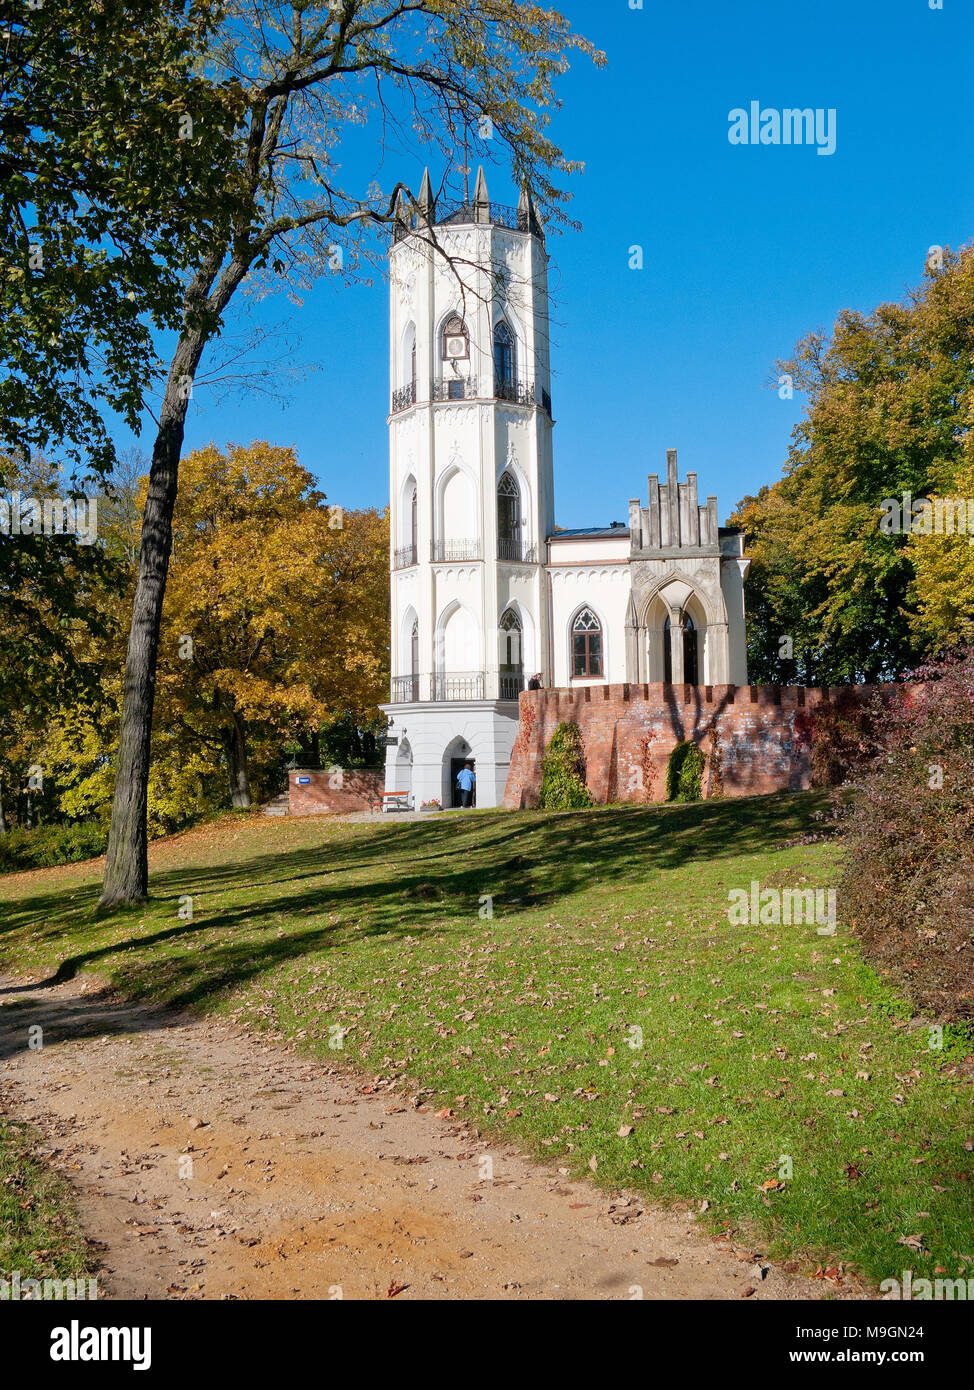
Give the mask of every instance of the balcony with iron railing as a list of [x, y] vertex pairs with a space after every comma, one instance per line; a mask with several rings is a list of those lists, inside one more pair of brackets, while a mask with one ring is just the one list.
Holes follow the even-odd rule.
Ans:
[[475, 561], [481, 559], [480, 542], [476, 539], [436, 540], [432, 546], [432, 559], [434, 563], [449, 563]]
[[417, 545], [414, 543], [410, 545], [396, 549], [394, 553], [394, 569], [399, 570], [413, 566], [418, 563], [418, 558]]
[[518, 538], [498, 538], [498, 558], [503, 561], [536, 564], [537, 551], [535, 545], [525, 546], [519, 536]]
[[478, 384], [475, 378], [455, 377], [440, 377], [435, 379], [433, 383], [432, 398], [434, 402], [458, 401], [479, 399], [478, 392]]
[[420, 679], [418, 674], [414, 675], [392, 677], [391, 692], [392, 703], [399, 704], [419, 702]]
[[407, 409], [416, 404], [417, 394], [416, 382], [414, 381], [393, 392], [392, 401], [392, 413], [397, 413]]
[[448, 701], [482, 700], [485, 698], [485, 677], [483, 672], [452, 672], [434, 674], [432, 682], [432, 700], [441, 702]]
[[[490, 383], [483, 388], [476, 378], [440, 376], [433, 381], [431, 391], [431, 402], [439, 403], [488, 400], [494, 399], [525, 407], [540, 406], [551, 417], [551, 397], [547, 390], [525, 380], [513, 380]], [[391, 413], [396, 414], [411, 408], [418, 403], [417, 383], [411, 383], [393, 392]]]
[[500, 699], [508, 701], [518, 701], [520, 694], [524, 688], [524, 679], [523, 674], [510, 675], [502, 673], [499, 678], [499, 685]]
[[486, 700], [498, 698], [507, 702], [517, 702], [524, 687], [524, 675], [519, 672], [501, 672], [497, 678], [498, 684], [494, 686], [494, 677], [482, 671], [459, 672], [438, 672], [430, 676], [410, 675], [396, 676], [391, 679], [391, 703], [396, 704], [414, 704], [428, 699], [437, 702]]
[[[544, 230], [536, 214], [523, 209], [494, 202], [468, 200], [454, 203], [441, 202], [433, 214], [435, 226], [450, 226], [474, 224], [491, 225], [536, 235], [544, 243]], [[426, 232], [429, 225], [419, 212], [407, 214], [408, 221], [397, 220], [393, 226], [393, 243], [398, 243], [413, 232]]]

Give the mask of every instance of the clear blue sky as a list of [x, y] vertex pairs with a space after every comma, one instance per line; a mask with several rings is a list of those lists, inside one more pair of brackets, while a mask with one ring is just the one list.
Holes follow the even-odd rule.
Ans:
[[[571, 183], [581, 232], [548, 238], [552, 261], [556, 514], [560, 526], [575, 527], [626, 519], [629, 496], [645, 496], [647, 472], [664, 471], [666, 447], [678, 448], [681, 472], [696, 469], [702, 493], [718, 492], [722, 521], [741, 496], [778, 477], [802, 402], [763, 388], [773, 364], [808, 330], [829, 327], [843, 306], [868, 310], [919, 281], [930, 244], [960, 246], [974, 235], [972, 72], [974, 68], [974, 2], [945, 0], [939, 12], [922, 0], [649, 0], [640, 12], [623, 0], [562, 0], [559, 9], [609, 57], [601, 73], [579, 59], [561, 87], [564, 103], [554, 131], [564, 150], [587, 166]], [[331, 500], [348, 508], [387, 503], [387, 285], [350, 288], [323, 281], [297, 310], [280, 297], [254, 311], [264, 323], [291, 319], [298, 360], [319, 362], [319, 370], [287, 386], [287, 405], [248, 392], [218, 401], [199, 389], [191, 405], [186, 446], [263, 438], [294, 445]], [[727, 113], [754, 100], [766, 107], [836, 108], [838, 148], [829, 158], [808, 147], [731, 146]], [[386, 158], [383, 180], [418, 179], [414, 161]], [[514, 190], [495, 171], [489, 189], [496, 202], [515, 202]], [[632, 244], [644, 247], [644, 270], [628, 269]]]

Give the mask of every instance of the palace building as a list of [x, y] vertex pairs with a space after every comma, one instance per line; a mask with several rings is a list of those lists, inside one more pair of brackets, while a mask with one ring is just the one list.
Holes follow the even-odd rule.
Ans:
[[456, 775], [467, 759], [475, 764], [478, 806], [502, 805], [518, 726], [520, 694], [536, 671], [547, 688], [659, 682], [707, 687], [747, 685], [743, 537], [738, 529], [719, 527], [716, 496], [699, 501], [695, 472], [678, 481], [676, 451], [667, 451], [665, 476], [649, 475], [647, 498], [629, 501], [628, 523], [565, 531], [555, 527], [546, 239], [528, 191], [514, 209], [491, 203], [482, 169], [470, 202], [437, 208], [427, 172], [415, 213], [400, 202], [391, 262], [390, 364], [391, 636], [392, 682], [385, 784], [387, 792], [407, 792], [412, 803], [456, 804]]

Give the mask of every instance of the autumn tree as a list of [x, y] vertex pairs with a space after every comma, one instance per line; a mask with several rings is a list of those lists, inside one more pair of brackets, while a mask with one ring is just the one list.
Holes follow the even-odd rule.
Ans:
[[531, 184], [541, 216], [563, 221], [566, 195], [554, 181], [575, 169], [547, 134], [556, 83], [573, 49], [600, 58], [558, 13], [521, 0], [310, 0], [297, 6], [271, 1], [259, 4], [235, 3], [211, 52], [208, 72], [244, 93], [244, 127], [228, 182], [238, 203], [228, 234], [214, 236], [186, 279], [182, 330], [170, 361], [153, 449], [127, 661], [117, 783], [101, 907], [141, 900], [148, 892], [145, 818], [156, 666], [189, 389], [234, 297], [256, 275], [278, 277], [296, 291], [335, 262], [336, 236], [344, 239], [349, 260], [354, 247], [368, 246], [368, 232], [393, 223], [406, 197], [414, 209], [419, 200], [401, 181], [380, 193], [376, 179], [355, 189], [341, 182], [341, 142], [348, 128], [369, 119], [383, 142], [374, 152], [377, 172], [390, 148], [425, 143], [445, 150], [452, 168], [469, 132], [474, 152], [509, 165], [517, 182]]
[[[807, 414], [795, 431], [783, 479], [741, 503], [730, 521], [743, 527], [752, 566], [748, 581], [749, 661], [752, 679], [827, 684], [895, 679], [915, 664], [929, 645], [932, 629], [918, 627], [914, 615], [917, 600], [936, 610], [929, 583], [919, 596], [913, 586], [917, 552], [907, 530], [882, 526], [885, 502], [909, 494], [916, 499], [959, 486], [971, 409], [974, 338], [974, 248], [930, 260], [922, 285], [901, 302], [884, 304], [868, 315], [846, 310], [839, 316], [830, 339], [812, 333], [800, 342], [792, 360], [778, 364], [777, 375], [788, 374], [809, 399]], [[953, 591], [963, 607], [962, 587]], [[931, 577], [936, 548], [930, 547]]]
[[[0, 48], [0, 492], [15, 493], [25, 470], [44, 457], [61, 467], [58, 491], [98, 493], [114, 466], [114, 451], [104, 415], [113, 410], [137, 431], [156, 365], [153, 329], [178, 329], [183, 320], [184, 274], [215, 238], [226, 239], [233, 195], [231, 155], [241, 95], [230, 77], [212, 81], [196, 69], [221, 12], [208, 0], [130, 0], [124, 5], [97, 0], [79, 5], [4, 4]], [[65, 695], [64, 677], [79, 675], [68, 633], [88, 618], [87, 596], [107, 579], [102, 550], [18, 535], [14, 526], [0, 532], [0, 682], [55, 700]]]
[[182, 730], [194, 751], [219, 752], [227, 769], [231, 804], [240, 810], [251, 806], [250, 764], [255, 744], [280, 750], [289, 738], [305, 736], [334, 714], [348, 710], [369, 718], [387, 688], [388, 576], [388, 524], [379, 514], [331, 509], [291, 449], [258, 442], [248, 446], [206, 447], [183, 459], [160, 656], [157, 729]]

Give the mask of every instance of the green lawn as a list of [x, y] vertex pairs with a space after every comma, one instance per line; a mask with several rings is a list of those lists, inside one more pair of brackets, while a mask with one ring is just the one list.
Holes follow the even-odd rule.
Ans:
[[[386, 825], [235, 819], [153, 848], [153, 902], [147, 910], [94, 920], [97, 876], [83, 865], [0, 881], [0, 963], [20, 972], [93, 971], [133, 994], [220, 1012], [288, 1036], [331, 1062], [341, 1057], [372, 1075], [408, 1077], [485, 1133], [504, 1135], [553, 1162], [606, 1184], [638, 1187], [659, 1203], [687, 1201], [713, 1229], [733, 1229], [777, 1257], [848, 1263], [875, 1280], [912, 1271], [974, 1274], [971, 1085], [947, 1071], [960, 1049], [948, 1033], [946, 1052], [930, 1052], [927, 1032], [861, 958], [844, 926], [830, 939], [808, 926], [731, 926], [726, 915], [730, 888], [834, 886], [837, 850], [827, 843], [785, 845], [814, 831], [819, 800], [808, 794], [668, 807], [614, 807], [554, 816], [486, 812]], [[343, 1054], [328, 1048], [334, 1029], [345, 1030]], [[191, 924], [177, 914], [186, 895], [194, 900]]]

